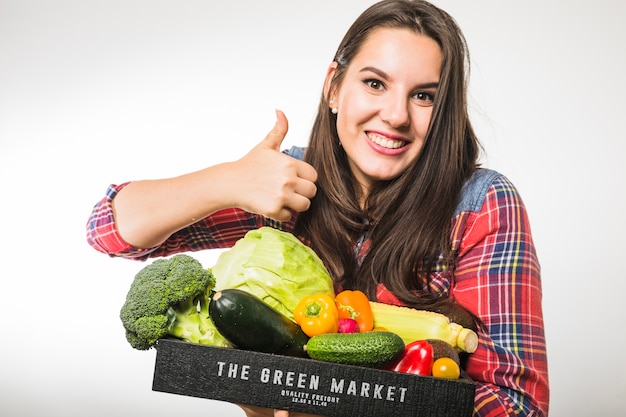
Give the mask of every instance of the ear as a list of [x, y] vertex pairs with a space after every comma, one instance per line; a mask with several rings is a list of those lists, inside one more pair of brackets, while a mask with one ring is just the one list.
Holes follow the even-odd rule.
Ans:
[[323, 90], [324, 96], [328, 101], [335, 99], [334, 95], [336, 94], [335, 87], [331, 92], [332, 83], [338, 64], [335, 60], [328, 67], [325, 81]]

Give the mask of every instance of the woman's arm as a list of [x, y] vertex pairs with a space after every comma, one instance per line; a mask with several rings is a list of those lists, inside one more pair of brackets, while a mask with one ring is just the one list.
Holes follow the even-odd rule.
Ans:
[[116, 226], [121, 238], [130, 245], [139, 248], [150, 248], [160, 245], [174, 233], [226, 207], [237, 207], [236, 192], [236, 163], [217, 165], [195, 172], [172, 178], [153, 180], [146, 180], [130, 182], [120, 190], [112, 201], [112, 208]]
[[489, 417], [518, 415], [529, 416], [546, 416], [548, 412], [549, 392], [546, 347], [543, 322], [540, 270], [525, 208], [514, 186], [505, 177], [500, 177], [491, 185], [480, 212], [469, 213], [460, 247], [453, 294], [459, 302], [479, 317], [486, 326], [486, 332], [479, 331], [480, 342], [478, 350], [469, 356], [466, 370], [469, 376], [477, 382], [476, 401], [476, 416]]
[[199, 171], [168, 179], [139, 181], [130, 183], [119, 192], [113, 203], [113, 211], [119, 233], [123, 240], [136, 247], [148, 248], [161, 244], [173, 233], [224, 208], [236, 208], [286, 222], [291, 216], [291, 210], [303, 211], [309, 208], [311, 198], [315, 195], [317, 174], [311, 166], [281, 153], [280, 147], [289, 127], [283, 112], [277, 112], [277, 120], [273, 129], [263, 141], [238, 161], [216, 165]]
[[279, 148], [287, 131], [287, 121], [282, 112], [277, 112], [278, 119], [274, 128], [263, 141], [238, 161], [216, 165], [202, 170], [172, 178], [131, 182], [119, 187], [112, 187], [105, 198], [94, 208], [88, 224], [88, 240], [95, 248], [108, 253], [112, 251], [104, 244], [93, 244], [99, 241], [115, 240], [112, 245], [118, 250], [154, 248], [162, 244], [175, 233], [223, 209], [235, 208], [279, 221], [290, 220], [293, 211], [303, 211], [308, 209], [311, 198], [315, 195], [317, 174], [311, 166], [280, 152]]

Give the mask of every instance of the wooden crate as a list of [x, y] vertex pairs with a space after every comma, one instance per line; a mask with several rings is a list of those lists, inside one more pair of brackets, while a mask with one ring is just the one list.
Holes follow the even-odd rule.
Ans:
[[361, 367], [334, 364], [308, 359], [295, 358], [256, 352], [206, 346], [168, 339], [158, 340], [153, 385], [155, 391], [272, 408], [296, 411], [332, 417], [358, 416], [363, 417], [404, 417], [413, 416], [428, 417], [471, 416], [474, 402], [475, 383], [467, 380], [453, 381]]

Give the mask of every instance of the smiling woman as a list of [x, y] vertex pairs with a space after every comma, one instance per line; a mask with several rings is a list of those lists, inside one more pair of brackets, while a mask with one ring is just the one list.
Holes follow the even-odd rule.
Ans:
[[[514, 185], [501, 173], [478, 167], [479, 145], [467, 112], [467, 45], [458, 25], [448, 13], [423, 0], [383, 0], [366, 9], [348, 30], [328, 67], [309, 141], [305, 146], [282, 150], [288, 124], [285, 115], [278, 110], [274, 129], [242, 158], [173, 177], [111, 185], [105, 197], [96, 204], [88, 221], [87, 238], [92, 247], [106, 254], [133, 259], [168, 256], [178, 252], [231, 247], [250, 230], [267, 226], [291, 232], [316, 252], [332, 277], [335, 291], [360, 290], [372, 301], [438, 311], [457, 302], [474, 315], [478, 323], [479, 345], [475, 352], [463, 358], [464, 371], [476, 382], [475, 416], [547, 415], [549, 396], [547, 364], [541, 297], [540, 270], [524, 204]], [[288, 415], [283, 411], [243, 407], [248, 416]]]
[[[442, 66], [442, 56], [440, 47], [433, 39], [409, 29], [379, 28], [370, 34], [343, 74], [337, 74], [338, 62], [332, 64], [327, 76], [325, 92], [336, 109], [337, 133], [348, 158], [348, 162], [355, 179], [363, 189], [361, 193], [364, 197], [375, 183], [395, 179], [413, 165], [420, 154], [427, 134]], [[332, 80], [341, 75], [341, 86]]]

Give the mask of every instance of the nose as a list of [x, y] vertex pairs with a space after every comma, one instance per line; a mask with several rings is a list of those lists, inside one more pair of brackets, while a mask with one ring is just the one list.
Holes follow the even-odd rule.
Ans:
[[405, 127], [410, 125], [410, 119], [408, 107], [409, 104], [407, 98], [399, 94], [388, 94], [381, 110], [380, 115], [383, 121], [395, 128]]

